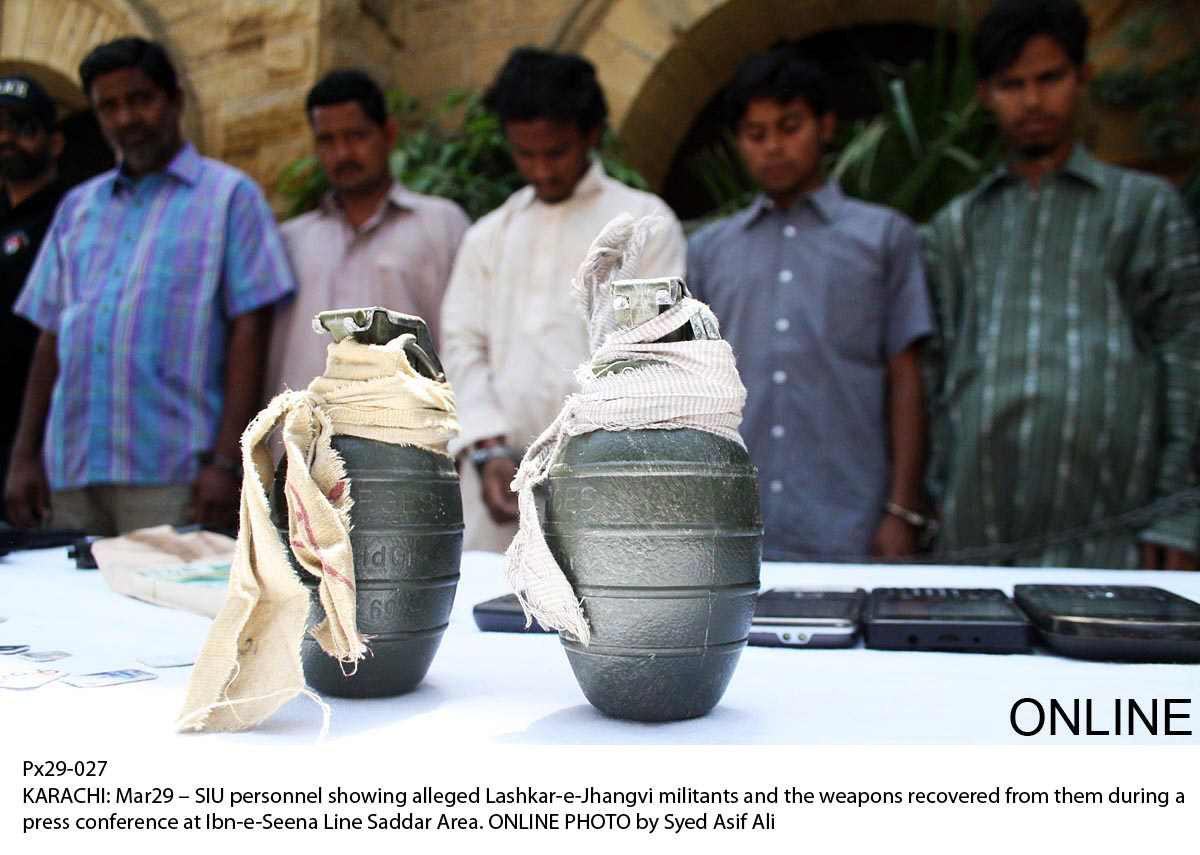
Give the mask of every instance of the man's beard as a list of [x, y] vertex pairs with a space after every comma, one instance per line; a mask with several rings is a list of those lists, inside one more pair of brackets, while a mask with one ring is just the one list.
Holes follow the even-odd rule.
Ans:
[[130, 145], [127, 141], [129, 134], [125, 133], [126, 141], [119, 138], [111, 140], [112, 146], [124, 163], [136, 173], [141, 173], [164, 168], [179, 147], [180, 141], [178, 133], [157, 131], [147, 128], [137, 128], [142, 132], [134, 136], [138, 140]]
[[119, 148], [121, 159], [136, 171], [143, 172], [161, 166], [166, 158], [169, 146], [159, 139], [153, 139], [125, 148]]
[[1055, 150], [1057, 146], [1050, 144], [1035, 144], [1016, 148], [1016, 155], [1021, 159], [1027, 161], [1034, 161], [1041, 160], [1051, 155]]
[[51, 157], [48, 150], [33, 153], [15, 146], [0, 149], [0, 178], [10, 182], [19, 182], [28, 181], [42, 175], [50, 165]]

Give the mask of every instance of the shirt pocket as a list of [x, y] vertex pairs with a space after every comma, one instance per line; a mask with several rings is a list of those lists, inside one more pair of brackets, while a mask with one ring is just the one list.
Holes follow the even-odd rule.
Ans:
[[184, 310], [190, 307], [211, 303], [216, 299], [223, 272], [222, 245], [221, 236], [203, 228], [187, 228], [174, 233], [164, 228], [155, 234], [142, 235], [131, 260], [135, 274], [145, 288], [151, 289], [167, 310]]
[[861, 259], [848, 264], [845, 260], [836, 262], [839, 269], [838, 275], [831, 280], [826, 301], [826, 330], [830, 348], [847, 359], [868, 364], [877, 364], [884, 359], [884, 326], [886, 319], [885, 290], [879, 266]]

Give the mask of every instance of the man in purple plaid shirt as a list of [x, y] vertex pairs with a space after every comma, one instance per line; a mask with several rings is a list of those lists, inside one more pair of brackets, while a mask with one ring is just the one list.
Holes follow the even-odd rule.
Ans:
[[150, 525], [194, 521], [223, 528], [235, 527], [239, 484], [239, 436], [258, 406], [273, 304], [294, 290], [292, 275], [271, 213], [259, 188], [238, 170], [199, 155], [180, 135], [183, 94], [163, 48], [138, 38], [124, 38], [95, 48], [80, 65], [80, 77], [104, 133], [120, 165], [71, 191], [60, 205], [15, 310], [40, 328], [4, 496], [14, 525], [30, 527], [46, 522], [110, 535]]

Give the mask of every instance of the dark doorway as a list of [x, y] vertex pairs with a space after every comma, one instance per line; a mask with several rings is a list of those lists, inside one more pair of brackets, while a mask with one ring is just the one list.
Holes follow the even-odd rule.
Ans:
[[65, 137], [64, 152], [59, 164], [61, 176], [69, 185], [73, 186], [113, 167], [115, 160], [111, 149], [104, 139], [94, 115], [90, 109], [75, 111], [61, 120], [60, 125]]
[[[828, 31], [800, 40], [796, 43], [807, 56], [826, 70], [833, 82], [835, 110], [843, 124], [875, 115], [882, 107], [872, 69], [873, 64], [884, 63], [900, 67], [919, 59], [928, 60], [933, 56], [936, 30], [926, 26], [903, 24], [889, 25], [866, 25], [842, 30]], [[690, 220], [705, 216], [715, 208], [714, 202], [694, 173], [691, 161], [699, 153], [721, 142], [724, 129], [719, 92], [698, 115], [675, 155], [662, 188], [662, 196], [683, 220]]]

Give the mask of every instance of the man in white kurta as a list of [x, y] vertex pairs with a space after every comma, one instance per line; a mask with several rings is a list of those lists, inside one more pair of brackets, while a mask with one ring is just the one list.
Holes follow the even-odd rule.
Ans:
[[[526, 186], [469, 229], [459, 251], [443, 305], [443, 361], [456, 395], [461, 432], [456, 449], [471, 450], [480, 442], [498, 438], [517, 456], [557, 415], [567, 394], [575, 390], [574, 369], [590, 356], [585, 318], [572, 292], [572, 281], [594, 238], [611, 219], [625, 211], [637, 217], [653, 214], [663, 217], [663, 225], [648, 242], [641, 256], [638, 277], [683, 275], [686, 247], [679, 223], [666, 204], [652, 194], [627, 187], [606, 175], [598, 160], [593, 160], [567, 199], [550, 204], [539, 199], [533, 186]], [[461, 470], [467, 549], [503, 550], [516, 532], [516, 522], [497, 523], [484, 505], [477, 468], [465, 460]]]

